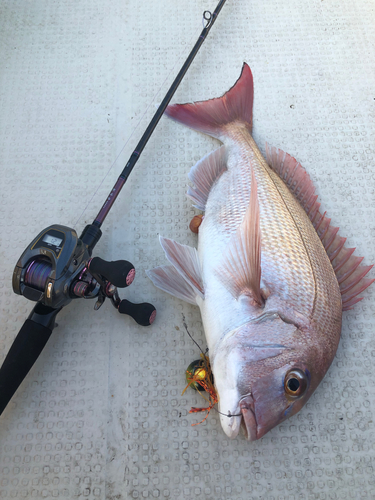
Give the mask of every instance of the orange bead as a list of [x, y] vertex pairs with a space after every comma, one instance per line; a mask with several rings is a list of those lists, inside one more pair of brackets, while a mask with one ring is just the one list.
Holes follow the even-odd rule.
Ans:
[[199, 226], [201, 225], [203, 219], [203, 215], [198, 215], [194, 216], [190, 223], [189, 227], [192, 232], [196, 234], [197, 234], [199, 230]]

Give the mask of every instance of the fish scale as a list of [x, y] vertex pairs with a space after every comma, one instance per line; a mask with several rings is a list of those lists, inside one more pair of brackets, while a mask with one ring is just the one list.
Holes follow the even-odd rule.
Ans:
[[373, 266], [360, 266], [362, 259], [353, 255], [353, 250], [344, 246], [345, 241], [320, 209], [313, 183], [304, 169], [294, 158], [278, 149], [266, 147], [267, 162], [263, 157], [252, 137], [253, 78], [250, 69], [245, 63], [241, 75], [234, 86], [220, 98], [202, 102], [169, 106], [166, 112], [172, 118], [220, 140], [225, 145], [206, 156], [192, 168], [189, 177], [193, 184], [187, 194], [205, 214], [198, 230], [198, 250], [161, 237], [161, 243], [171, 266], [163, 266], [147, 272], [155, 285], [172, 294], [200, 307], [217, 397], [222, 428], [229, 437], [235, 438], [242, 426], [247, 440], [257, 440], [279, 423], [298, 412], [309, 399], [329, 368], [337, 349], [341, 330], [342, 311], [350, 308], [359, 300], [357, 296], [375, 280], [363, 278]]
[[[280, 194], [272, 177], [272, 172], [266, 163], [249, 133], [234, 124], [229, 137], [232, 141], [229, 151], [228, 165], [234, 165], [220, 177], [207, 202], [204, 223], [201, 227], [200, 237], [205, 239], [205, 231], [215, 232], [223, 235], [222, 239], [217, 236], [211, 241], [212, 251], [221, 256], [228, 244], [228, 236], [235, 233], [243, 218], [249, 203], [251, 187], [251, 168], [254, 169], [258, 185], [258, 192], [261, 215], [260, 219], [262, 244], [262, 276], [265, 282], [272, 283], [275, 293], [282, 294], [285, 300], [296, 305], [299, 311], [307, 317], [311, 314], [315, 292], [315, 283], [310, 261], [299, 232], [288, 208], [295, 201], [293, 196], [287, 188], [284, 193], [285, 200]], [[202, 268], [206, 270], [208, 275], [212, 272], [212, 268], [219, 264], [201, 249], [199, 253], [202, 261]], [[284, 256], [293, 256], [292, 266], [283, 266]], [[313, 237], [321, 247], [320, 239], [313, 230]], [[305, 216], [303, 209], [298, 204], [297, 209]], [[306, 293], [301, 295], [302, 282]], [[235, 161], [236, 157], [241, 159]], [[213, 315], [218, 313], [213, 311]]]
[[[301, 238], [313, 272], [313, 279], [315, 291], [313, 308], [310, 313], [311, 315], [311, 320], [315, 325], [315, 327], [321, 334], [327, 340], [331, 338], [331, 332], [337, 331], [338, 323], [341, 329], [341, 296], [336, 277], [326, 252], [315, 230], [302, 207], [277, 175], [268, 166], [270, 174], [279, 190], [295, 223], [295, 226], [301, 234]], [[336, 351], [338, 339], [335, 338], [333, 342], [328, 342]], [[299, 284], [301, 293], [301, 284], [307, 284], [305, 280]], [[307, 291], [304, 285], [302, 291]]]

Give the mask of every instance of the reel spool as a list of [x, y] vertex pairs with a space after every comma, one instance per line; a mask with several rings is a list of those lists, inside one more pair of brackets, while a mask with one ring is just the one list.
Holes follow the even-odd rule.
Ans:
[[25, 273], [24, 280], [25, 284], [30, 287], [40, 291], [44, 291], [49, 277], [52, 270], [52, 265], [49, 259], [42, 257], [38, 257], [30, 262], [27, 268]]

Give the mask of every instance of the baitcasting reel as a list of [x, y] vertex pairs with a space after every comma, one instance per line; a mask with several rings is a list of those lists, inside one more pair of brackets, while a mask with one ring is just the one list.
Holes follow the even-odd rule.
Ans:
[[135, 270], [132, 264], [126, 261], [107, 262], [97, 257], [91, 258], [92, 251], [102, 233], [98, 225], [92, 224], [85, 227], [80, 239], [74, 229], [59, 225], [53, 225], [45, 229], [33, 240], [20, 257], [13, 272], [13, 289], [15, 293], [22, 295], [28, 299], [37, 303], [15, 339], [0, 369], [0, 415], [42, 351], [54, 329], [56, 316], [63, 307], [79, 297], [96, 299], [95, 310], [100, 308], [107, 296], [120, 313], [130, 315], [139, 325], [148, 326], [154, 321], [156, 314], [155, 307], [148, 303], [133, 304], [127, 300], [121, 300], [116, 287], [124, 288], [131, 284], [135, 275]]
[[13, 288], [14, 292], [38, 303], [45, 308], [59, 310], [73, 300], [80, 297], [96, 299], [95, 310], [99, 309], [104, 301], [108, 297], [119, 312], [130, 315], [139, 325], [146, 326], [151, 324], [155, 318], [156, 312], [155, 308], [149, 303], [133, 304], [127, 300], [121, 300], [118, 295], [117, 288], [125, 288], [131, 284], [135, 276], [134, 266], [128, 261], [122, 260], [111, 262], [107, 262], [98, 257], [91, 258], [92, 248], [101, 235], [100, 229], [93, 225], [87, 226], [79, 239], [74, 229], [59, 225], [52, 225], [41, 232], [30, 244], [23, 253], [17, 263], [13, 273]]
[[120, 313], [130, 315], [138, 324], [148, 326], [154, 321], [156, 313], [155, 307], [147, 303], [133, 304], [127, 300], [121, 300], [116, 287], [123, 288], [132, 284], [135, 273], [134, 267], [127, 261], [107, 262], [97, 257], [91, 258], [94, 247], [102, 235], [100, 228], [129, 176], [171, 99], [189, 67], [207, 36], [226, 0], [220, 0], [214, 12], [205, 11], [203, 18], [204, 27], [197, 41], [146, 129], [102, 207], [92, 224], [87, 225], [79, 239], [74, 229], [59, 225], [52, 225], [40, 233], [25, 250], [18, 261], [13, 274], [13, 291], [37, 303], [16, 337], [0, 369], [0, 415], [44, 348], [55, 326], [55, 318], [61, 309], [77, 298], [96, 299], [95, 310], [99, 309], [107, 297]]

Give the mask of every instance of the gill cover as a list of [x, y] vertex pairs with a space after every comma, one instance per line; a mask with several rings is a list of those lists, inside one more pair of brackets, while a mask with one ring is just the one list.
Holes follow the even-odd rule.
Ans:
[[[211, 356], [211, 364], [216, 387], [219, 397], [219, 407], [221, 423], [226, 434], [232, 438], [236, 437], [243, 422], [249, 440], [258, 439], [273, 427], [303, 406], [310, 388], [310, 375], [307, 366], [309, 362], [307, 352], [303, 349], [295, 349], [300, 333], [296, 325], [283, 321], [277, 313], [256, 319], [230, 332], [219, 342]], [[306, 374], [306, 389], [294, 399], [285, 391], [285, 379], [292, 370], [298, 370]]]

